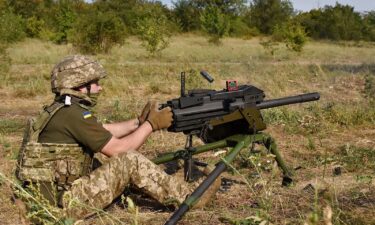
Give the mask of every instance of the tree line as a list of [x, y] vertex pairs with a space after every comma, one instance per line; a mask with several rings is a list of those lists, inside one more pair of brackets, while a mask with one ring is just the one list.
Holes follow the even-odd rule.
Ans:
[[189, 32], [208, 34], [209, 40], [214, 43], [220, 43], [220, 39], [225, 36], [248, 38], [255, 36], [269, 36], [276, 40], [285, 40], [288, 46], [298, 51], [298, 45], [305, 42], [306, 38], [319, 39], [364, 41], [375, 41], [375, 11], [357, 13], [352, 6], [337, 4], [333, 6], [327, 6], [307, 12], [296, 12], [289, 0], [175, 0], [171, 9], [159, 1], [137, 0], [96, 0], [89, 2], [82, 0], [0, 0], [0, 43], [11, 43], [21, 40], [26, 37], [48, 40], [58, 44], [71, 43], [82, 52], [89, 53], [108, 52], [113, 45], [123, 43], [126, 38], [131, 35], [139, 35], [147, 50], [153, 53], [160, 51], [168, 45], [168, 38], [174, 34]]

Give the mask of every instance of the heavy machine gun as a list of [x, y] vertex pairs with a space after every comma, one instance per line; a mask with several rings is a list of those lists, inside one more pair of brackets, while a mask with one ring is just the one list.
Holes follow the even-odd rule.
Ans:
[[[286, 105], [319, 100], [320, 96], [319, 93], [310, 93], [282, 98], [269, 100], [265, 100], [265, 95], [263, 90], [251, 85], [242, 85], [238, 86], [236, 81], [231, 80], [226, 82], [226, 88], [222, 90], [194, 89], [185, 94], [185, 73], [181, 72], [181, 97], [173, 99], [162, 105], [162, 108], [168, 106], [172, 108], [173, 116], [173, 124], [167, 130], [171, 132], [182, 132], [187, 135], [187, 141], [184, 149], [166, 154], [153, 160], [156, 164], [160, 164], [179, 159], [184, 159], [184, 172], [186, 181], [193, 181], [192, 171], [194, 164], [201, 165], [203, 164], [193, 159], [193, 155], [219, 148], [230, 147], [232, 148], [220, 162], [216, 164], [216, 167], [190, 196], [185, 201], [165, 224], [176, 224], [186, 211], [194, 205], [199, 199], [199, 198], [234, 159], [242, 149], [254, 146], [255, 143], [264, 145], [275, 157], [276, 161], [283, 172], [283, 185], [288, 185], [292, 180], [291, 178], [292, 174], [287, 167], [280, 154], [273, 138], [268, 134], [261, 132], [267, 128], [262, 117], [260, 110]], [[206, 144], [201, 146], [193, 147], [193, 136], [197, 136]], [[201, 75], [210, 82], [214, 80], [206, 71], [201, 71]]]

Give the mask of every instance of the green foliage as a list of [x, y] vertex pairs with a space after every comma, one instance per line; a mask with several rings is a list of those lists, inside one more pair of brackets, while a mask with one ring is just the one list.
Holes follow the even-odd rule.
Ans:
[[198, 30], [200, 27], [200, 22], [199, 17], [201, 9], [196, 8], [191, 0], [178, 0], [175, 2], [173, 2], [174, 6], [174, 11], [173, 9], [174, 16], [178, 21], [181, 27], [181, 30], [185, 32], [193, 31], [194, 30]]
[[204, 0], [206, 1], [198, 0], [190, 0], [190, 1], [195, 8], [204, 10], [205, 9], [213, 6], [218, 8], [222, 11], [221, 12], [231, 17], [240, 15], [244, 10], [246, 7], [247, 0], [224, 0], [226, 1], [220, 0]]
[[218, 219], [222, 222], [226, 224], [237, 225], [268, 225], [273, 224], [266, 220], [265, 220], [257, 216], [252, 216], [242, 219], [235, 219], [228, 217], [221, 217]]
[[[27, 188], [23, 188], [17, 183], [7, 178], [2, 174], [0, 172], [0, 177], [1, 177], [11, 184], [17, 197], [23, 201], [27, 205], [28, 211], [26, 217], [34, 224], [56, 224], [60, 225], [69, 224], [74, 224], [67, 221], [64, 217], [63, 219], [64, 214], [61, 209], [60, 209], [54, 204], [49, 201], [41, 192], [41, 183], [30, 183]], [[55, 196], [58, 194], [54, 191], [51, 195]]]
[[341, 145], [339, 154], [337, 154], [337, 160], [341, 163], [345, 164], [345, 169], [349, 170], [350, 171], [358, 171], [366, 169], [370, 169], [374, 171], [375, 171], [375, 149], [371, 148], [362, 147], [358, 147], [351, 145], [347, 144], [347, 145], [342, 146]]
[[[8, 45], [5, 43], [0, 43], [0, 77], [3, 77], [3, 79], [8, 72], [10, 67], [11, 62], [11, 59], [8, 54], [6, 50], [7, 50]], [[0, 81], [0, 86], [1, 88], [2, 84]]]
[[160, 13], [160, 8], [155, 7], [155, 8], [147, 12], [137, 23], [138, 34], [142, 42], [142, 46], [144, 46], [148, 52], [152, 55], [160, 54], [162, 50], [168, 47], [169, 43], [170, 33], [168, 25], [168, 20], [166, 16], [161, 12]]
[[269, 124], [276, 124], [283, 125], [288, 124], [288, 126], [297, 126], [302, 119], [302, 115], [298, 112], [289, 110], [285, 107], [280, 107], [278, 108], [273, 108], [269, 109], [263, 113], [262, 114], [266, 123]]
[[210, 35], [209, 42], [215, 43], [216, 44], [220, 44], [220, 39], [227, 35], [230, 27], [229, 18], [228, 16], [221, 11], [221, 9], [216, 6], [212, 5], [206, 8], [201, 15], [200, 19], [202, 24], [202, 28], [206, 33]]
[[45, 25], [45, 24], [44, 20], [38, 18], [34, 16], [33, 16], [26, 19], [26, 33], [28, 37], [33, 37], [31, 38], [37, 37], [41, 37], [41, 34]]
[[14, 133], [20, 131], [24, 128], [24, 121], [7, 119], [0, 119], [0, 134], [5, 134]]
[[312, 37], [317, 39], [318, 38], [337, 40], [359, 40], [363, 38], [365, 29], [364, 22], [361, 17], [360, 13], [354, 11], [354, 8], [348, 5], [342, 5], [337, 2], [335, 6], [325, 6], [324, 8], [311, 10], [310, 12], [300, 14], [296, 18], [306, 29], [308, 34]]
[[117, 121], [121, 121], [128, 120], [133, 118], [138, 115], [134, 115], [134, 110], [130, 109], [127, 105], [120, 102], [120, 100], [116, 99], [111, 107], [111, 112], [106, 114], [105, 118], [102, 119], [106, 122]]
[[365, 86], [364, 90], [366, 98], [368, 98], [370, 102], [375, 103], [375, 78], [374, 74], [367, 74], [365, 77]]
[[328, 104], [322, 108], [322, 119], [325, 119], [325, 121], [342, 126], [360, 125], [365, 124], [375, 124], [375, 108], [371, 106], [363, 107], [357, 107], [356, 105], [352, 104], [350, 108], [344, 105]]
[[286, 23], [276, 25], [273, 31], [273, 39], [277, 41], [281, 41], [285, 43], [288, 49], [293, 50], [291, 51], [301, 52], [303, 48], [307, 41], [307, 35], [305, 31], [305, 28], [300, 25], [301, 24], [290, 22]]
[[25, 28], [24, 21], [20, 16], [8, 11], [7, 11], [0, 13], [0, 42], [7, 43], [11, 43], [16, 42], [22, 40], [25, 36]]
[[259, 30], [256, 28], [255, 27], [251, 28], [245, 23], [241, 17], [237, 17], [233, 19], [231, 19], [230, 24], [230, 28], [229, 32], [230, 36], [237, 37], [249, 38], [260, 35], [259, 34]]
[[293, 11], [293, 7], [289, 0], [253, 0], [250, 12], [247, 18], [249, 25], [258, 28], [262, 33], [267, 34], [271, 34], [275, 26], [289, 20], [292, 15]]
[[68, 2], [70, 1], [59, 1], [55, 8], [54, 19], [54, 23], [52, 29], [54, 33], [54, 34], [51, 38], [51, 40], [58, 44], [65, 43], [68, 41], [68, 34], [71, 30], [77, 18], [75, 17], [77, 17], [76, 13], [73, 8], [73, 5]]
[[128, 1], [120, 0], [109, 0], [105, 1], [93, 1], [93, 7], [89, 10], [98, 11], [104, 13], [111, 13], [115, 15], [122, 20], [128, 32], [133, 35], [137, 34], [137, 23], [138, 19], [142, 16], [144, 10], [148, 8], [149, 5], [153, 5], [153, 3], [149, 3], [145, 1], [139, 0], [126, 0]]
[[35, 1], [15, 0], [7, 0], [7, 5], [8, 3], [9, 8], [13, 9], [14, 13], [18, 14], [24, 18], [28, 18], [33, 17], [33, 16], [38, 17], [42, 15], [46, 15], [51, 6], [53, 2], [54, 1]]
[[273, 56], [275, 55], [275, 54], [279, 49], [279, 44], [278, 42], [273, 40], [274, 39], [264, 39], [265, 40], [261, 40], [259, 43], [264, 49], [267, 53]]
[[371, 12], [366, 13], [363, 18], [364, 24], [364, 30], [363, 28], [364, 34], [364, 39], [368, 41], [375, 41], [375, 11], [369, 11]]
[[98, 53], [103, 52], [107, 53], [114, 45], [119, 44], [123, 44], [125, 37], [125, 28], [123, 23], [120, 18], [112, 13], [90, 12], [85, 15], [81, 15], [81, 16], [73, 27], [70, 40], [74, 46], [78, 48], [80, 52], [87, 53]]

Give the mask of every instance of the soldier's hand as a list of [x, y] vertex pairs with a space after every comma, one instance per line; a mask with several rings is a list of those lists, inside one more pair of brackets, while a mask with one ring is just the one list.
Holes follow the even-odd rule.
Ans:
[[154, 131], [162, 129], [167, 128], [172, 125], [173, 117], [172, 119], [173, 114], [170, 107], [167, 107], [160, 110], [159, 111], [157, 102], [151, 102], [150, 107], [150, 111], [148, 115], [147, 120], [151, 125]]
[[146, 105], [144, 107], [142, 111], [140, 116], [138, 117], [139, 123], [139, 125], [143, 124], [146, 120], [151, 108], [151, 105], [153, 101], [148, 101]]

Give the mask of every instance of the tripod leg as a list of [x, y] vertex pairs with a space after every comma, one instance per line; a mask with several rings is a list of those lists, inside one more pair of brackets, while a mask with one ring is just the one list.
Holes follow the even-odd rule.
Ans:
[[275, 140], [269, 135], [267, 134], [263, 134], [263, 141], [262, 139], [264, 146], [277, 158], [275, 158], [278, 165], [282, 170], [283, 172], [283, 179], [282, 184], [283, 186], [287, 186], [291, 184], [293, 182], [292, 178], [292, 174], [290, 170], [288, 168], [279, 151], [278, 150]]

